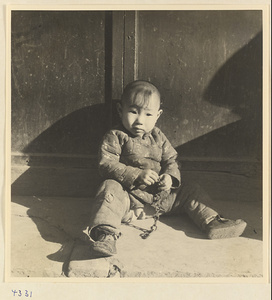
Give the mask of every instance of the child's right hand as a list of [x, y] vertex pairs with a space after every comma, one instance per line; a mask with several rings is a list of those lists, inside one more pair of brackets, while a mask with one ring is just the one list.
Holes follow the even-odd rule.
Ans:
[[137, 182], [140, 184], [152, 185], [159, 181], [159, 175], [154, 171], [150, 169], [146, 169], [142, 170], [137, 179]]

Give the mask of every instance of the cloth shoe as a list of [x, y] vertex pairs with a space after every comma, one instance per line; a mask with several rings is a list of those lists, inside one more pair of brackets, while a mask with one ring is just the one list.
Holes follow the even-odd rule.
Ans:
[[244, 221], [240, 219], [235, 220], [231, 220], [223, 218], [218, 215], [209, 223], [205, 226], [204, 231], [207, 235], [209, 239], [220, 239], [237, 237], [241, 235], [244, 231], [247, 225], [248, 224]]
[[114, 233], [108, 230], [102, 228], [102, 229], [98, 227], [95, 232], [95, 240], [90, 247], [93, 254], [97, 257], [106, 257], [111, 256], [117, 253], [116, 242], [116, 240], [120, 237]]

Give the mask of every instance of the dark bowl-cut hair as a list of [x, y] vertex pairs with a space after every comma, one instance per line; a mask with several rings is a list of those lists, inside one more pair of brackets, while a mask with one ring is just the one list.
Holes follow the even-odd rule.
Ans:
[[160, 93], [156, 86], [153, 84], [147, 81], [141, 80], [137, 80], [128, 84], [125, 88], [121, 97], [121, 102], [123, 103], [128, 101], [134, 104], [137, 101], [138, 104], [142, 105], [146, 105], [148, 102], [152, 94], [157, 94], [160, 100]]

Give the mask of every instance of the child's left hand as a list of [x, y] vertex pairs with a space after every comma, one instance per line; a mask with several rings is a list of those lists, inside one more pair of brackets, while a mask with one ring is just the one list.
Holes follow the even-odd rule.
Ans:
[[160, 180], [158, 184], [158, 187], [159, 191], [165, 191], [171, 189], [172, 185], [172, 177], [168, 174], [163, 174], [161, 175], [160, 176]]

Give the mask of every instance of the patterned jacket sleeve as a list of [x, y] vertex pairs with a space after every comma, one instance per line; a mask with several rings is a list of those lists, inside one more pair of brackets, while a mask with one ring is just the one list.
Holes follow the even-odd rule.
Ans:
[[177, 153], [169, 141], [166, 137], [161, 131], [162, 141], [163, 142], [162, 147], [163, 151], [162, 155], [161, 168], [162, 166], [161, 173], [161, 174], [166, 173], [164, 174], [168, 174], [172, 177], [173, 183], [173, 188], [176, 188], [180, 186], [181, 176], [180, 177], [180, 172], [177, 161], [176, 162], [177, 157]]
[[110, 131], [104, 136], [100, 150], [99, 155], [99, 171], [104, 179], [113, 179], [119, 182], [126, 188], [130, 190], [134, 188], [134, 182], [139, 175], [141, 171], [139, 168], [128, 166], [120, 162], [120, 157], [122, 150], [122, 146], [124, 142], [122, 136], [118, 136], [115, 131]]

